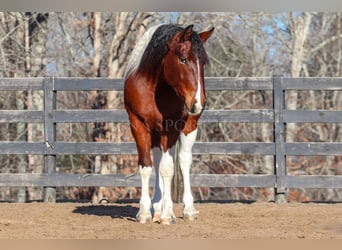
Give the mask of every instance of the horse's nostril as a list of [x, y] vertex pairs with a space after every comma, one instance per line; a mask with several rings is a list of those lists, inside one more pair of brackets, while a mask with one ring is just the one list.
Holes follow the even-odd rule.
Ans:
[[194, 103], [191, 108], [190, 111], [190, 113], [194, 114], [195, 112], [196, 114], [196, 103]]
[[192, 115], [199, 115], [202, 111], [202, 106], [199, 102], [195, 101], [195, 102], [191, 107], [189, 111], [189, 114]]

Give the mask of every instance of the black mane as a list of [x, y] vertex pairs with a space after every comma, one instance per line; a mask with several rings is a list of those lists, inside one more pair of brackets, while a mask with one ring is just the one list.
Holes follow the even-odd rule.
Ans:
[[[157, 28], [147, 46], [142, 56], [137, 72], [147, 72], [148, 76], [153, 76], [158, 70], [161, 67], [163, 58], [165, 57], [169, 50], [168, 43], [175, 34], [185, 29], [181, 26], [169, 24], [165, 24]], [[193, 31], [190, 39], [192, 46], [192, 50], [195, 56], [199, 59], [201, 64], [206, 64], [208, 61], [208, 57], [204, 48], [201, 40], [197, 32]]]

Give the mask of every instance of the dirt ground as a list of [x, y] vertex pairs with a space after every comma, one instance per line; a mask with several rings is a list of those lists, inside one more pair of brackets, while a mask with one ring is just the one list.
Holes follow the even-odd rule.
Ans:
[[182, 220], [182, 204], [175, 204], [175, 213], [177, 217], [177, 224], [168, 226], [153, 223], [147, 224], [140, 224], [135, 221], [135, 215], [138, 210], [138, 203], [114, 203], [103, 205], [93, 205], [89, 203], [65, 203], [47, 204], [38, 202], [25, 204], [5, 203], [0, 203], [0, 239], [130, 239], [176, 239], [297, 239], [342, 239], [342, 204], [295, 203], [281, 204], [263, 202], [249, 203], [199, 203], [195, 206], [200, 212], [198, 220], [191, 222]]

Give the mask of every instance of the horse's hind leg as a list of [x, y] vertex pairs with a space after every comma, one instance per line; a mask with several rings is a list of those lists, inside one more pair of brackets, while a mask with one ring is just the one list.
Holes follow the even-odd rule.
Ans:
[[193, 220], [197, 219], [199, 212], [194, 208], [193, 201], [193, 197], [191, 192], [190, 179], [190, 170], [192, 162], [192, 147], [196, 139], [197, 129], [186, 135], [183, 133], [181, 133], [179, 138], [178, 145], [179, 148], [177, 150], [180, 167], [182, 171], [184, 185], [183, 202], [184, 206], [183, 213], [183, 218], [189, 220]]

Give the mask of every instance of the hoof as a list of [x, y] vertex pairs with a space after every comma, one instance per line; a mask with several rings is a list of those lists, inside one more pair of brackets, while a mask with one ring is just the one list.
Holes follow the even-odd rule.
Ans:
[[136, 218], [137, 222], [141, 223], [142, 224], [150, 223], [151, 221], [151, 217], [152, 219], [151, 215], [137, 215]]
[[199, 210], [198, 212], [196, 209], [192, 209], [189, 211], [184, 211], [183, 215], [183, 219], [189, 221], [194, 221], [198, 219]]
[[171, 218], [161, 218], [160, 220], [161, 224], [166, 225], [171, 225], [176, 223], [176, 219], [173, 215]]
[[155, 214], [153, 217], [153, 223], [160, 223], [161, 221], [161, 219], [160, 214]]

